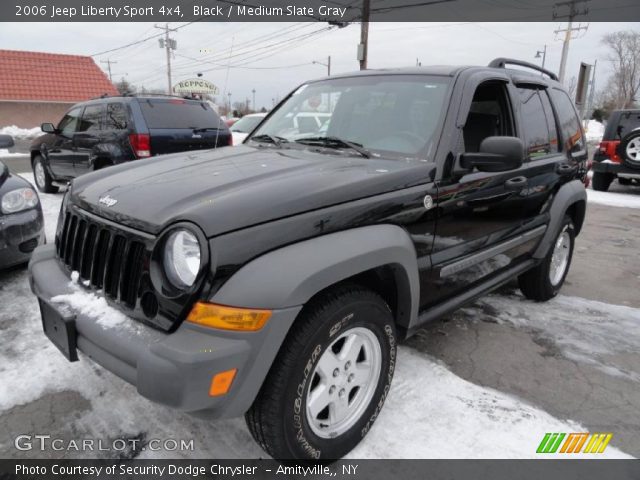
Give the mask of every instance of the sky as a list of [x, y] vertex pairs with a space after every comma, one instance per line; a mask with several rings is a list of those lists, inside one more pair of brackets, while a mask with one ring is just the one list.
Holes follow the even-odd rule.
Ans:
[[[272, 104], [304, 81], [326, 75], [326, 67], [316, 61], [326, 64], [330, 55], [332, 74], [354, 71], [359, 68], [356, 56], [360, 35], [360, 24], [352, 24], [343, 29], [329, 28], [325, 23], [196, 23], [190, 24], [172, 23], [169, 27], [179, 29], [171, 35], [177, 42], [177, 49], [174, 53], [172, 82], [195, 77], [199, 73], [219, 87], [221, 95], [231, 93], [231, 103], [252, 99], [254, 89], [257, 108], [271, 108]], [[540, 64], [542, 58], [535, 58], [536, 52], [547, 47], [546, 67], [557, 72], [561, 55], [563, 33], [554, 33], [567, 25], [559, 22], [533, 23], [489, 23], [469, 22], [447, 23], [384, 23], [371, 23], [369, 37], [369, 68], [382, 68], [414, 66], [418, 60], [423, 65], [485, 65], [495, 57], [511, 57]], [[151, 23], [0, 23], [0, 48], [85, 55], [92, 55], [126, 45], [160, 33]], [[114, 82], [123, 77], [138, 87], [167, 89], [165, 50], [160, 48], [157, 37], [132, 46], [93, 56], [97, 63], [106, 71], [106, 61], [111, 59]], [[596, 89], [603, 89], [612, 70], [607, 49], [600, 41], [605, 34], [620, 30], [640, 30], [640, 23], [617, 23], [591, 22], [587, 29], [576, 33], [570, 45], [566, 79], [576, 76], [581, 62], [593, 63], [597, 60]]]

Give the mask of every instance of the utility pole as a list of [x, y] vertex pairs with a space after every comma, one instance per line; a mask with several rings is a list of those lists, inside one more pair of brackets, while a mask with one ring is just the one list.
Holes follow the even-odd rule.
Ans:
[[[563, 84], [565, 76], [567, 56], [568, 58], [569, 45], [572, 38], [573, 32], [577, 32], [588, 29], [588, 25], [586, 26], [579, 25], [578, 27], [573, 27], [573, 21], [575, 17], [588, 14], [588, 10], [586, 3], [591, 0], [571, 0], [567, 1], [559, 2], [554, 5], [553, 19], [557, 19], [568, 18], [568, 26], [564, 29], [559, 29], [555, 31], [556, 34], [564, 32], [565, 34], [563, 45], [559, 74], [559, 81]], [[568, 13], [562, 15], [557, 13], [557, 8], [563, 8], [568, 7]], [[576, 4], [583, 3], [584, 4], [582, 8], [578, 9]]]
[[169, 28], [168, 23], [166, 23], [165, 26], [160, 26], [154, 25], [154, 27], [163, 30], [165, 34], [164, 37], [159, 39], [160, 48], [165, 48], [166, 53], [167, 69], [167, 74], [168, 88], [167, 92], [170, 96], [172, 93], [171, 64], [171, 50], [177, 50], [177, 44], [176, 40], [169, 37], [169, 32], [174, 32], [177, 30]]
[[257, 111], [255, 101], [255, 96], [256, 90], [254, 89], [256, 88], [252, 89], [252, 109], [255, 111]]
[[328, 58], [327, 69], [327, 76], [330, 76], [331, 74], [331, 57], [329, 54]]
[[360, 63], [360, 70], [367, 70], [368, 44], [369, 19], [370, 15], [370, 0], [363, 0], [362, 12], [361, 27], [361, 40], [358, 46], [358, 59]]
[[110, 82], [113, 83], [111, 65], [114, 64], [119, 63], [116, 61], [112, 61], [109, 59], [105, 60], [107, 61], [100, 61], [100, 63], [107, 64], [107, 66], [109, 77]]

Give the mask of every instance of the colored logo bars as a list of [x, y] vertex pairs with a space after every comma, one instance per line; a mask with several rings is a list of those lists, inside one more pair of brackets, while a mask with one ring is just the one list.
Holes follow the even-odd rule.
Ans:
[[603, 453], [612, 437], [612, 433], [568, 433], [546, 433], [535, 453], [551, 454], [558, 453]]

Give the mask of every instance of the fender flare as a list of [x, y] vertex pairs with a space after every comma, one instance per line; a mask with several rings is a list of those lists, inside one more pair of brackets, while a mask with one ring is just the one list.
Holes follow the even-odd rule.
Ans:
[[554, 198], [549, 212], [550, 218], [548, 227], [541, 241], [533, 254], [533, 258], [541, 259], [546, 256], [560, 230], [564, 216], [569, 209], [574, 205], [580, 205], [576, 212], [576, 235], [580, 230], [585, 216], [587, 197], [586, 190], [582, 182], [576, 179], [564, 184], [558, 191]]
[[317, 293], [330, 286], [358, 274], [383, 266], [391, 267], [397, 286], [397, 305], [396, 320], [401, 326], [408, 327], [416, 321], [419, 307], [420, 287], [416, 252], [409, 234], [397, 225], [373, 225], [329, 234], [292, 244], [265, 254], [251, 261], [236, 272], [212, 297], [211, 301], [219, 304], [251, 308], [280, 309], [304, 305]]

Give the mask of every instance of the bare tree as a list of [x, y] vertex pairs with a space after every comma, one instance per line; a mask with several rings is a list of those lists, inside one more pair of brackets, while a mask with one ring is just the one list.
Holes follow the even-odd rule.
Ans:
[[122, 77], [120, 81], [115, 84], [115, 86], [121, 95], [132, 95], [136, 93], [137, 88], [129, 82], [123, 77]]
[[611, 33], [604, 36], [602, 41], [609, 48], [610, 52], [608, 58], [612, 63], [614, 68], [614, 72], [610, 82], [611, 92], [614, 97], [617, 108], [630, 108], [635, 105], [640, 87], [640, 32], [628, 30]]
[[575, 101], [575, 95], [577, 87], [577, 78], [574, 76], [572, 76], [567, 86], [566, 87], [569, 94], [569, 97]]

